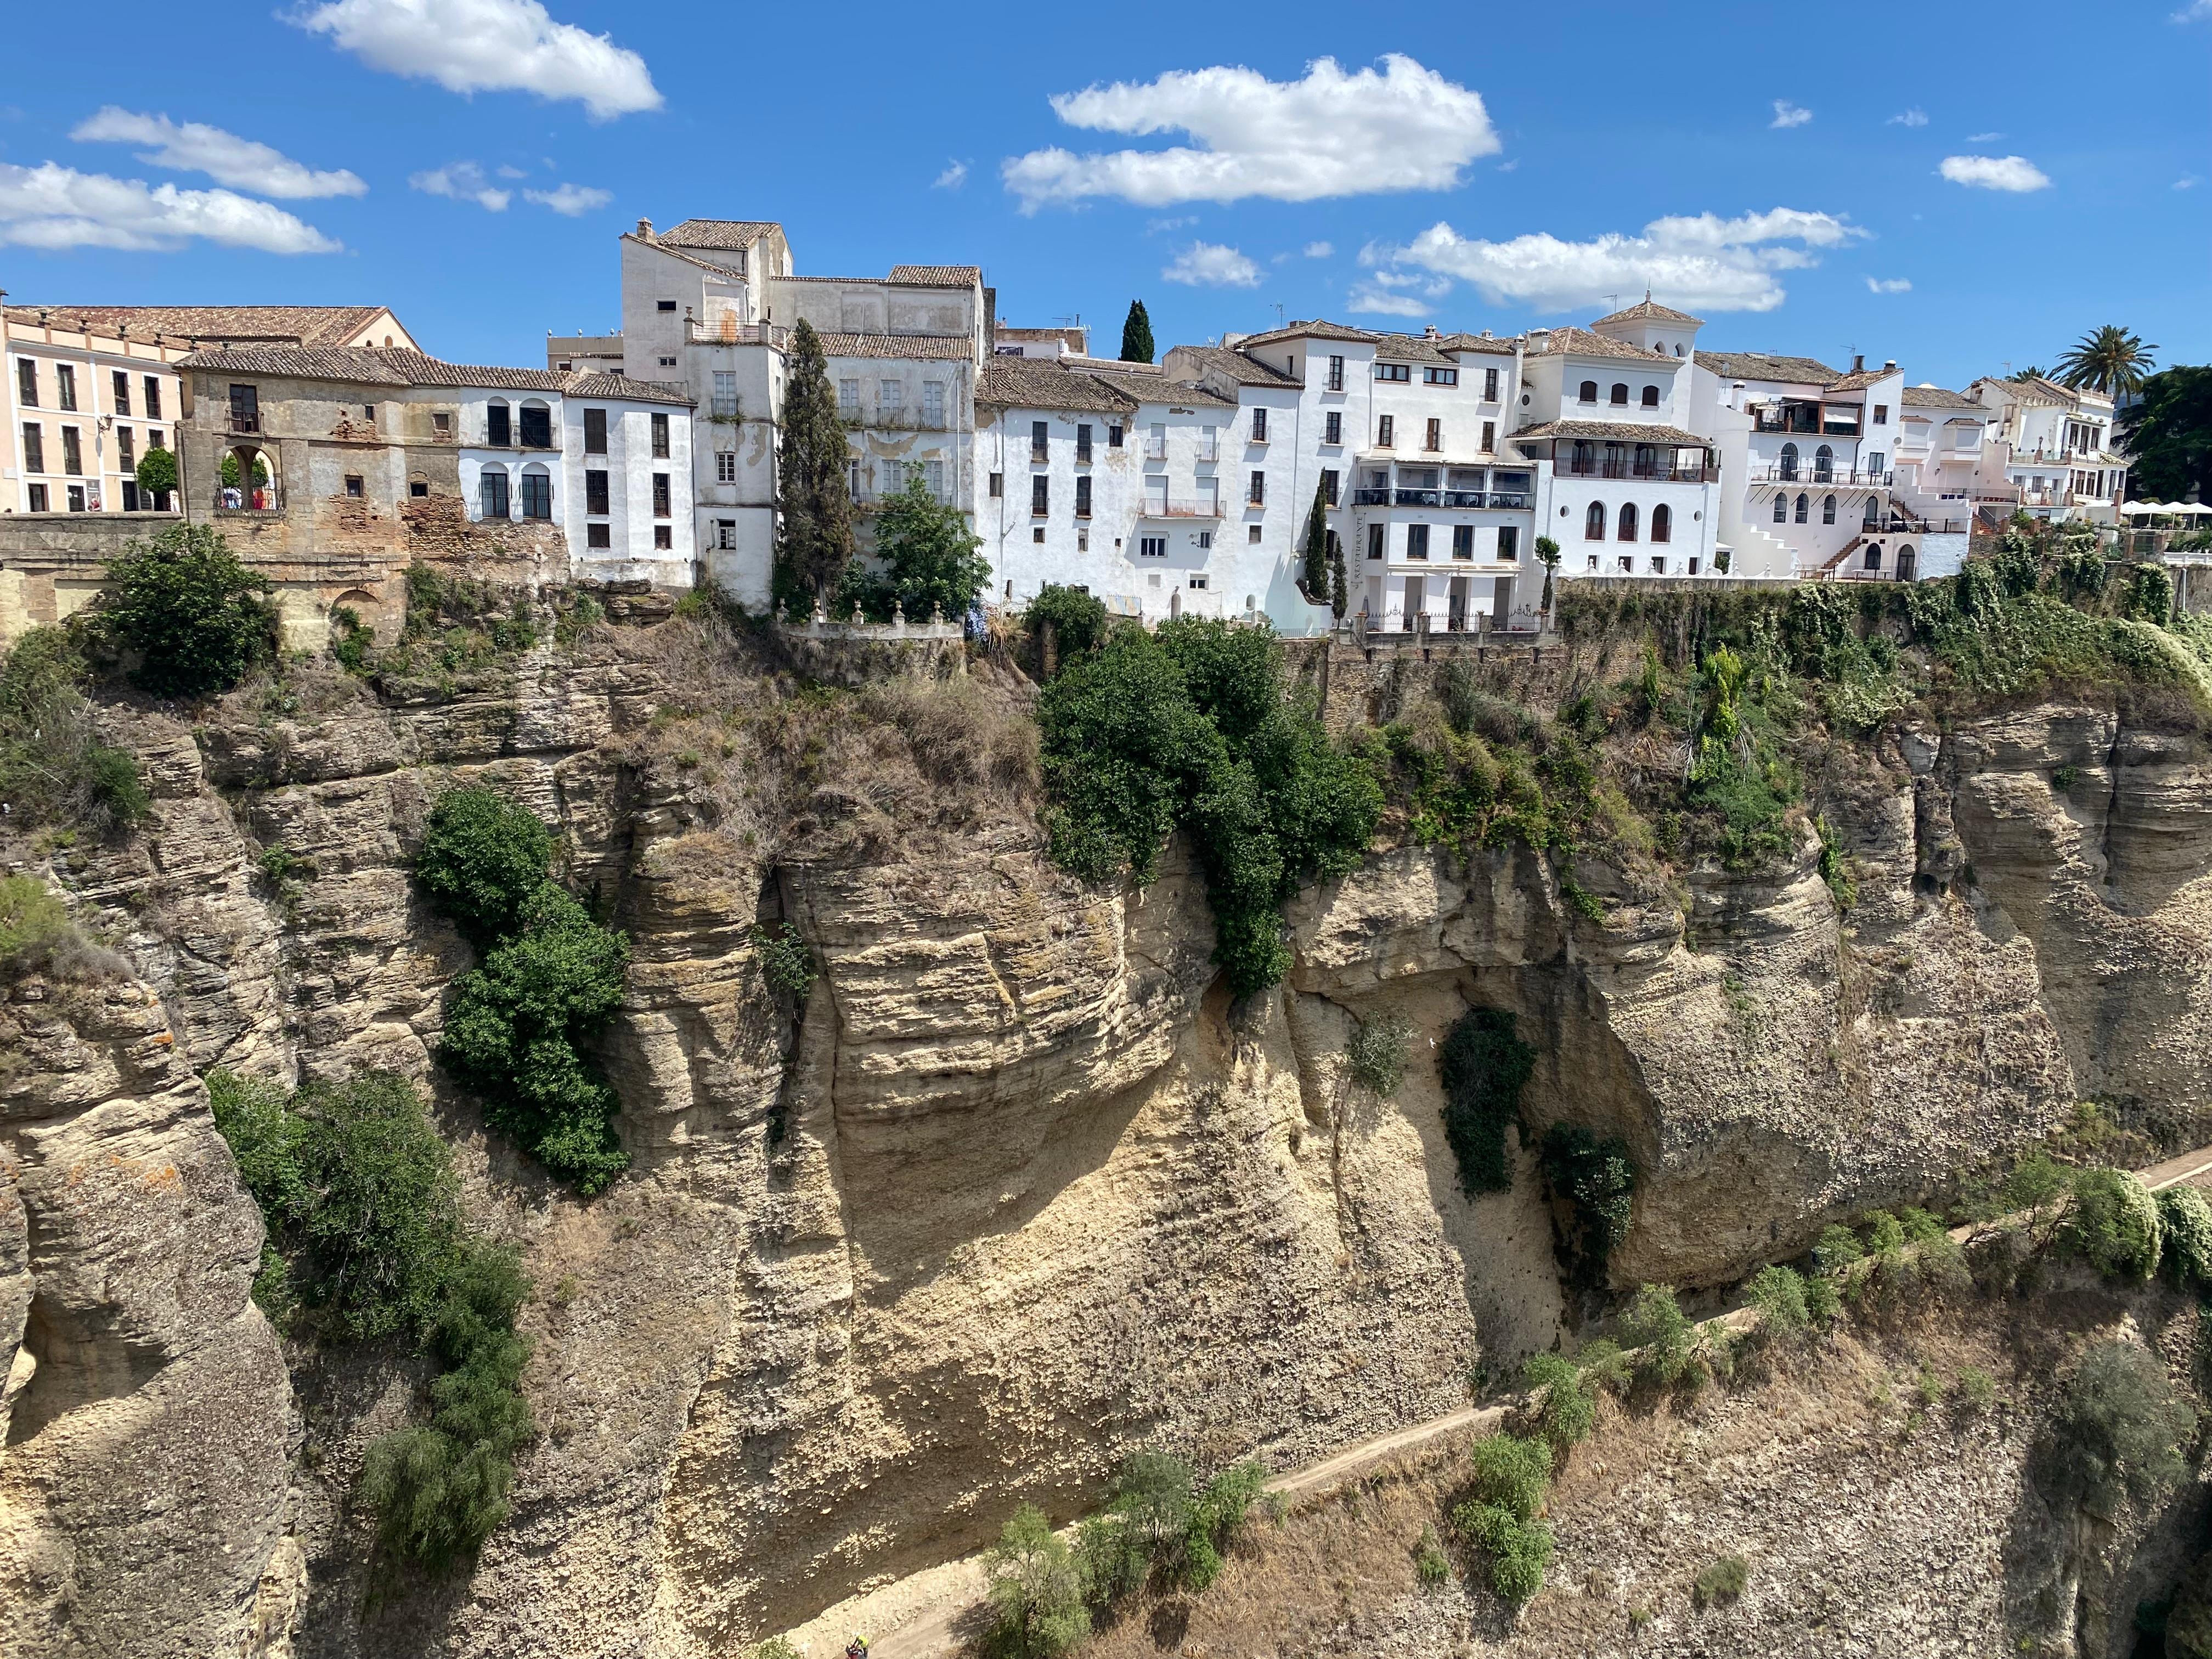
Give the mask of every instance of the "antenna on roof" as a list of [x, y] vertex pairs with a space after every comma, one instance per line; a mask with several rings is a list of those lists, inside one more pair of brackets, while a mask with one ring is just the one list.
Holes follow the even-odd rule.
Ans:
[[1616, 292], [1607, 296], [1609, 303], [1609, 309], [1616, 311], [1620, 309], [1620, 295]]
[[1278, 302], [1273, 304], [1272, 308], [1276, 309], [1278, 315], [1278, 328], [1283, 327], [1285, 324], [1285, 309], [1283, 303]]

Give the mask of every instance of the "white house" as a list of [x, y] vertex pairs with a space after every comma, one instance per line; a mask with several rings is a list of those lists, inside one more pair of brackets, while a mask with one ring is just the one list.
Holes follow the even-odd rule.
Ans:
[[2128, 463], [2112, 437], [2114, 404], [2109, 396], [2089, 388], [2072, 389], [2045, 379], [1976, 380], [1967, 390], [1996, 419], [1995, 438], [2006, 446], [2005, 474], [2018, 492], [2019, 507], [2044, 519], [2081, 518], [2104, 526], [2117, 523], [2117, 507], [2124, 498]]

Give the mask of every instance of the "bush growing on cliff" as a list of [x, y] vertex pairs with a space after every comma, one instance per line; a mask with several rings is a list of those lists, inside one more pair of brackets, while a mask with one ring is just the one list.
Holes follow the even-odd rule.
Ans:
[[108, 586], [93, 611], [97, 627], [117, 648], [137, 659], [131, 676], [137, 684], [159, 696], [194, 698], [228, 690], [275, 656], [277, 625], [267, 582], [239, 562], [221, 535], [209, 526], [181, 524], [163, 530], [149, 539], [132, 542], [107, 567]]
[[1626, 1143], [1616, 1137], [1600, 1138], [1583, 1126], [1559, 1123], [1547, 1129], [1542, 1143], [1542, 1171], [1554, 1197], [1568, 1203], [1572, 1217], [1569, 1255], [1582, 1278], [1594, 1281], [1601, 1277], [1605, 1261], [1626, 1239], [1632, 1222], [1636, 1170]]
[[89, 678], [88, 665], [70, 630], [43, 626], [27, 631], [0, 663], [0, 799], [9, 806], [9, 818], [20, 829], [43, 823], [82, 826], [100, 832], [135, 826], [146, 817], [151, 805], [133, 757], [125, 750], [100, 742], [82, 687]]
[[1052, 632], [1058, 666], [1063, 666], [1097, 650], [1107, 636], [1110, 620], [1103, 601], [1089, 593], [1056, 584], [1047, 584], [1022, 611], [1023, 626], [1041, 652], [1042, 635], [1048, 628]]
[[1546, 1442], [1498, 1432], [1477, 1440], [1470, 1449], [1474, 1471], [1469, 1498], [1452, 1509], [1453, 1528], [1469, 1544], [1486, 1553], [1492, 1588], [1501, 1598], [1517, 1606], [1539, 1592], [1555, 1545], [1551, 1528], [1538, 1517], [1547, 1495], [1552, 1468], [1552, 1450]]
[[1125, 1461], [1104, 1511], [1086, 1522], [1080, 1531], [1075, 1555], [1089, 1604], [1104, 1609], [1153, 1577], [1164, 1588], [1195, 1592], [1212, 1584], [1266, 1486], [1265, 1468], [1255, 1461], [1231, 1465], [1201, 1486], [1190, 1463], [1162, 1450], [1142, 1450]]
[[1402, 1079], [1413, 1028], [1403, 1015], [1386, 1014], [1357, 1023], [1346, 1048], [1348, 1068], [1353, 1080], [1381, 1098], [1394, 1096]]
[[1468, 1198], [1511, 1187], [1512, 1169], [1505, 1142], [1507, 1127], [1518, 1125], [1520, 1096], [1534, 1067], [1534, 1050], [1515, 1036], [1516, 1017], [1506, 1010], [1474, 1007], [1456, 1023], [1438, 1050], [1437, 1065], [1444, 1097], [1443, 1113], [1448, 1142], [1454, 1152], [1462, 1190]]
[[1808, 1299], [1806, 1280], [1791, 1268], [1779, 1265], [1765, 1267], [1750, 1280], [1747, 1289], [1750, 1304], [1759, 1315], [1760, 1330], [1775, 1337], [1791, 1340], [1802, 1336], [1811, 1327], [1812, 1316]]
[[1597, 1378], [1575, 1362], [1558, 1353], [1546, 1352], [1532, 1356], [1524, 1367], [1524, 1380], [1530, 1389], [1541, 1391], [1535, 1409], [1536, 1420], [1545, 1440], [1559, 1454], [1588, 1437], [1595, 1426]]
[[2212, 1288], [2212, 1203], [2195, 1187], [2183, 1185], [2166, 1188], [2155, 1194], [2162, 1235], [2161, 1262], [2172, 1281], [2185, 1288]]
[[2187, 1473], [2179, 1449], [2196, 1428], [2197, 1413], [2175, 1390], [2159, 1357], [2136, 1342], [2109, 1340], [2094, 1345], [2086, 1352], [2058, 1407], [2051, 1427], [2048, 1460], [2042, 1471], [2062, 1494], [2075, 1497], [2094, 1514], [2111, 1516], [2125, 1497], [2148, 1502], [2169, 1488]]
[[1084, 1602], [1081, 1573], [1066, 1544], [1055, 1534], [1044, 1514], [1032, 1504], [1023, 1504], [1004, 1525], [998, 1542], [986, 1553], [989, 1598], [994, 1617], [986, 1650], [1004, 1659], [1051, 1659], [1071, 1650], [1090, 1634], [1091, 1619]]
[[2157, 1269], [2162, 1244], [2160, 1214], [2156, 1200], [2139, 1178], [2126, 1171], [2106, 1169], [2080, 1170], [2073, 1181], [2073, 1208], [2067, 1224], [2067, 1241], [2098, 1271], [2110, 1277], [2137, 1280], [2148, 1279]]
[[447, 789], [434, 802], [414, 866], [415, 878], [432, 902], [481, 952], [516, 931], [526, 904], [545, 880], [553, 846], [552, 836], [532, 811], [486, 787]]
[[1648, 1284], [1641, 1286], [1620, 1319], [1622, 1346], [1634, 1350], [1638, 1378], [1662, 1386], [1671, 1386], [1688, 1374], [1693, 1362], [1692, 1328], [1672, 1286]]

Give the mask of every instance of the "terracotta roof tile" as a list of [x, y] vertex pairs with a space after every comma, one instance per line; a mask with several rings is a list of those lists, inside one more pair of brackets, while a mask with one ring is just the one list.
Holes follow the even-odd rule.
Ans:
[[978, 284], [982, 277], [980, 267], [970, 265], [897, 264], [892, 268], [888, 281], [921, 286], [965, 288]]
[[1567, 326], [1529, 332], [1527, 349], [1529, 356], [1565, 355], [1625, 358], [1649, 362], [1674, 363], [1683, 360], [1580, 328]]
[[285, 347], [258, 347], [238, 350], [197, 352], [181, 359], [178, 367], [388, 386], [440, 386], [544, 392], [563, 395], [692, 404], [693, 400], [683, 387], [599, 372], [547, 370], [449, 363], [418, 353], [379, 349], [311, 349]]
[[745, 222], [696, 218], [686, 220], [656, 235], [654, 241], [676, 246], [732, 251], [748, 247], [769, 234], [781, 229], [777, 222]]
[[7, 307], [9, 322], [35, 327], [43, 311], [55, 326], [76, 330], [83, 324], [97, 332], [111, 334], [125, 326], [133, 338], [149, 339], [156, 334], [180, 340], [196, 338], [210, 343], [270, 342], [315, 348], [350, 346], [356, 336], [387, 314], [387, 307], [378, 306], [10, 306]]
[[1830, 391], [1863, 390], [1896, 373], [1893, 368], [1856, 370], [1843, 375], [1830, 384], [1826, 389]]
[[902, 358], [940, 360], [974, 359], [975, 343], [969, 337], [832, 332], [824, 331], [818, 333], [825, 355], [831, 357]]
[[1978, 400], [1946, 389], [1932, 386], [1907, 386], [1902, 390], [1901, 404], [1909, 407], [1979, 410], [1984, 407]]
[[1104, 383], [1099, 376], [1042, 360], [994, 358], [986, 362], [981, 371], [975, 400], [980, 406], [1126, 413], [1134, 411], [1138, 400]]
[[1441, 337], [1435, 343], [1444, 352], [1474, 352], [1507, 356], [1512, 356], [1520, 342], [1516, 338], [1462, 332]]
[[1536, 425], [1509, 435], [1512, 441], [1556, 439], [1638, 442], [1685, 447], [1708, 447], [1711, 441], [1681, 429], [1661, 425], [1576, 420], [1558, 420]]
[[1196, 381], [1169, 378], [1162, 374], [1094, 368], [1087, 371], [1091, 377], [1129, 397], [1151, 404], [1202, 404], [1235, 408], [1237, 401], [1212, 391]]
[[1280, 387], [1296, 386], [1298, 383], [1285, 374], [1247, 355], [1242, 349], [1202, 346], [1177, 346], [1172, 350], [1206, 368], [1220, 372], [1239, 384]]
[[1352, 343], [1370, 343], [1382, 337], [1374, 332], [1322, 319], [1305, 319], [1293, 322], [1273, 330], [1247, 337], [1237, 343], [1239, 349], [1255, 343], [1272, 343], [1291, 338], [1305, 337], [1340, 340]]
[[1839, 371], [1811, 358], [1754, 352], [1716, 352], [1699, 350], [1693, 355], [1696, 363], [1729, 380], [1760, 380], [1828, 386], [1840, 378]]
[[1380, 334], [1376, 337], [1377, 360], [1383, 361], [1417, 362], [1441, 366], [1454, 366], [1454, 360], [1439, 349], [1441, 340], [1398, 334]]
[[1595, 319], [1595, 326], [1608, 323], [1627, 321], [1653, 321], [1702, 325], [1703, 319], [1654, 302], [1648, 296], [1645, 301]]

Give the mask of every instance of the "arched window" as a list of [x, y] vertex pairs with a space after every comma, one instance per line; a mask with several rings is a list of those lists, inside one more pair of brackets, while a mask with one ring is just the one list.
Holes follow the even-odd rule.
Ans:
[[[552, 479], [547, 468], [543, 464], [532, 464], [524, 468], [520, 480], [520, 516], [531, 520], [550, 520], [552, 517]], [[525, 406], [526, 416], [530, 410]]]
[[1636, 505], [1632, 502], [1622, 505], [1618, 515], [1617, 539], [1623, 542], [1633, 542], [1638, 539], [1638, 514]]
[[1656, 386], [1647, 385], [1643, 390], [1641, 398], [1642, 407], [1648, 409], [1657, 409], [1660, 404], [1660, 396], [1659, 388]]
[[1808, 512], [1809, 503], [1808, 495], [1802, 492], [1796, 495], [1794, 516], [1795, 522], [1803, 524], [1808, 522]]
[[1917, 579], [1917, 557], [1911, 544], [1904, 544], [1898, 550], [1895, 568], [1895, 580], [1903, 582], [1911, 582]]
[[1814, 459], [1814, 474], [1816, 480], [1825, 482], [1832, 478], [1833, 468], [1833, 452], [1830, 446], [1823, 444], [1816, 450]]
[[507, 472], [504, 467], [487, 466], [480, 473], [478, 494], [480, 519], [504, 519], [509, 518], [509, 480]]
[[1878, 570], [1881, 568], [1882, 550], [1878, 543], [1867, 547], [1863, 559], [1863, 568], [1869, 570]]
[[1627, 406], [1629, 400], [1628, 392], [1630, 388], [1624, 383], [1616, 383], [1611, 387], [1609, 398], [1610, 404], [1616, 406]]
[[1673, 349], [1674, 355], [1679, 358], [1684, 356], [1684, 348], [1681, 343], [1676, 343]]
[[1585, 518], [1585, 539], [1603, 540], [1606, 535], [1606, 509], [1602, 503], [1592, 502], [1587, 509]]
[[1824, 497], [1822, 514], [1822, 521], [1824, 525], [1834, 525], [1837, 521], [1837, 499], [1834, 495], [1829, 494]]
[[1779, 477], [1784, 480], [1794, 480], [1797, 477], [1799, 457], [1797, 447], [1792, 442], [1784, 446], [1779, 455]]
[[1595, 404], [1597, 400], [1597, 383], [1593, 380], [1586, 380], [1579, 384], [1579, 402], [1585, 404]]
[[1863, 524], [1867, 529], [1872, 529], [1878, 524], [1878, 499], [1870, 494], [1864, 502]]
[[503, 399], [493, 398], [486, 405], [486, 446], [492, 447], [511, 447], [514, 442], [510, 405]]
[[1783, 523], [1787, 521], [1787, 493], [1778, 491], [1774, 500], [1772, 519], [1775, 523]]
[[1671, 507], [1662, 504], [1655, 507], [1652, 514], [1649, 540], [1656, 544], [1668, 543], [1671, 538]]

